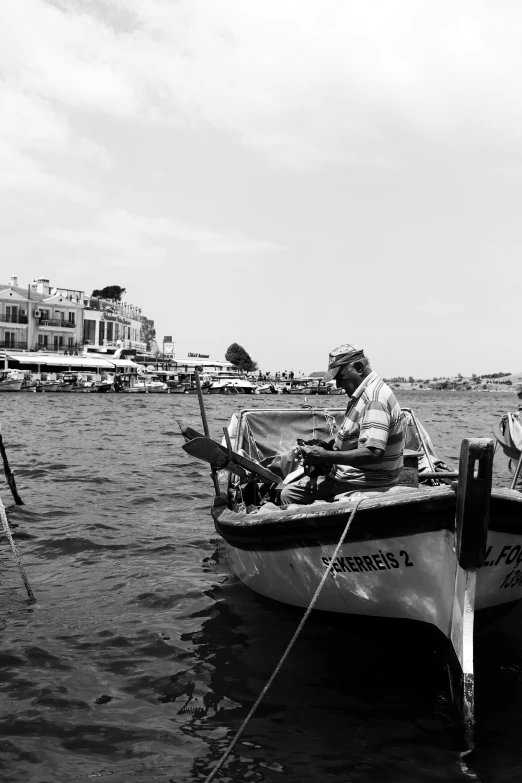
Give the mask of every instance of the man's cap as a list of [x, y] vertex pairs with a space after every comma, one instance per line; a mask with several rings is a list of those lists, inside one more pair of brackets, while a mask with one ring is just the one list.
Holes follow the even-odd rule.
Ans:
[[358, 349], [354, 344], [344, 344], [334, 349], [333, 349], [329, 355], [328, 366], [328, 372], [324, 375], [323, 380], [326, 383], [334, 379], [338, 372], [341, 366], [365, 357], [363, 349]]

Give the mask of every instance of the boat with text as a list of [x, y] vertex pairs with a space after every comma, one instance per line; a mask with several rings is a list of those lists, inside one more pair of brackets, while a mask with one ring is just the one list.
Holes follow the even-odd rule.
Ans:
[[448, 649], [453, 671], [457, 673], [455, 699], [469, 722], [473, 720], [473, 619], [486, 624], [522, 601], [522, 494], [512, 489], [492, 488], [493, 441], [489, 439], [463, 440], [458, 473], [450, 471], [436, 456], [428, 435], [411, 410], [405, 412], [408, 436], [402, 484], [384, 491], [369, 491], [337, 497], [336, 502], [282, 508], [277, 505], [278, 485], [293, 475], [297, 460], [290, 457], [298, 438], [328, 440], [341, 422], [344, 411], [307, 408], [243, 410], [225, 433], [225, 443], [205, 448], [205, 438], [189, 428], [184, 429], [186, 452], [206, 461], [228, 478], [226, 486], [218, 489], [212, 510], [216, 530], [225, 542], [232, 570], [243, 583], [259, 594], [293, 606], [308, 607], [328, 569], [329, 573], [314, 606], [318, 610], [383, 619], [433, 626]]

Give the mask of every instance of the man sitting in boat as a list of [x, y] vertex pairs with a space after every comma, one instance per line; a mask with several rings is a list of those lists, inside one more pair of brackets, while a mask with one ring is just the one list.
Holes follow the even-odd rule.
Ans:
[[338, 495], [345, 495], [353, 491], [384, 490], [397, 484], [403, 468], [404, 434], [404, 424], [401, 409], [392, 391], [371, 368], [364, 351], [351, 344], [345, 344], [332, 351], [329, 357], [328, 371], [324, 377], [325, 382], [335, 379], [337, 388], [343, 388], [350, 397], [344, 419], [333, 441], [325, 448], [316, 445], [300, 446], [304, 466], [326, 465], [326, 475], [313, 477], [308, 476], [286, 485], [281, 492], [281, 505], [286, 506], [292, 503], [310, 504], [316, 501], [333, 501]]

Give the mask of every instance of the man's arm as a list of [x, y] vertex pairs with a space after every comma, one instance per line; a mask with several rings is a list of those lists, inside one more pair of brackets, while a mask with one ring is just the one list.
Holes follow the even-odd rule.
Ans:
[[342, 465], [356, 466], [371, 463], [378, 464], [382, 462], [384, 454], [384, 449], [362, 446], [352, 450], [327, 450], [317, 446], [303, 446], [299, 448], [305, 462], [312, 465], [317, 464]]

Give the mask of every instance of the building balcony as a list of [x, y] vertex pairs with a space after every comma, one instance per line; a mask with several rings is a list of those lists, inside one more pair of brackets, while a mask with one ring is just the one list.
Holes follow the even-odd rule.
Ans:
[[45, 345], [38, 344], [34, 349], [36, 352], [47, 353], [52, 353], [62, 355], [81, 355], [82, 351], [82, 346], [76, 342], [73, 346], [57, 346], [53, 344]]
[[126, 340], [109, 340], [105, 339], [101, 342], [93, 339], [84, 339], [84, 345], [92, 346], [100, 348], [122, 348], [129, 349], [146, 350], [146, 343], [138, 341]]
[[11, 340], [0, 339], [0, 348], [19, 350], [27, 350], [28, 346], [27, 341]]
[[0, 322], [5, 323], [24, 325], [28, 325], [28, 317], [19, 315], [6, 315], [0, 314]]
[[65, 320], [59, 319], [44, 319], [40, 318], [38, 322], [40, 328], [58, 329], [56, 328], [75, 329], [76, 327], [76, 322], [70, 322]]

